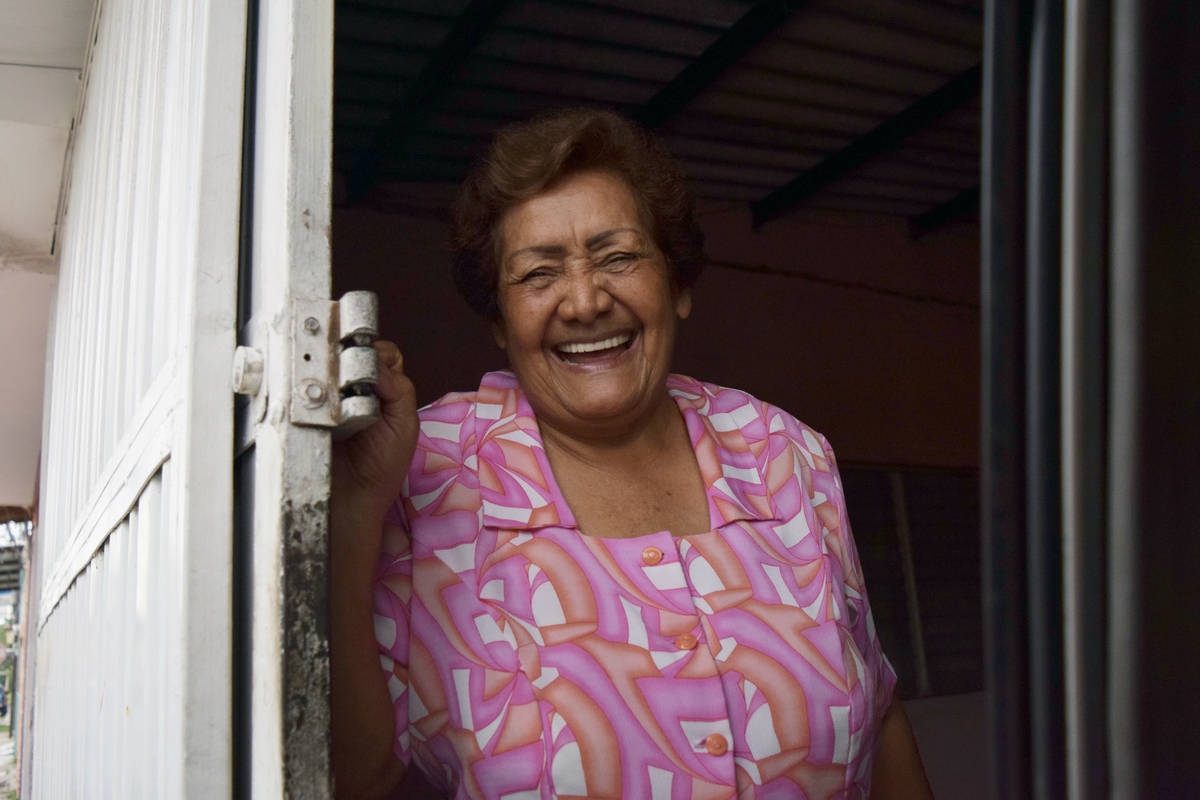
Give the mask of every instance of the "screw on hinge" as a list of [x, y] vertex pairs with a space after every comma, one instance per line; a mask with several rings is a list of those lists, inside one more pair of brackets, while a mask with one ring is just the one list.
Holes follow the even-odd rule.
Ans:
[[303, 321], [303, 328], [308, 334], [313, 335], [317, 334], [321, 328], [319, 320], [316, 317], [310, 316]]
[[325, 403], [327, 394], [326, 388], [318, 381], [310, 379], [302, 383], [301, 393], [305, 407], [316, 409]]

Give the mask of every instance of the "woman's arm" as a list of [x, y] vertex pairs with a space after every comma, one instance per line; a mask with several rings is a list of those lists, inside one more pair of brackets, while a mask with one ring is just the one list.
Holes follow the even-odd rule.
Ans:
[[881, 722], [872, 776], [872, 786], [870, 800], [931, 800], [933, 794], [925, 774], [913, 732], [900, 700], [894, 697]]
[[374, 632], [374, 583], [386, 513], [397, 497], [415, 448], [418, 428], [413, 385], [403, 373], [401, 356], [393, 343], [376, 343], [380, 365], [377, 393], [381, 402], [382, 420], [334, 448], [330, 515], [332, 756], [337, 798], [360, 800], [388, 797], [403, 778], [404, 766], [394, 754], [395, 724], [393, 707], [382, 670]]

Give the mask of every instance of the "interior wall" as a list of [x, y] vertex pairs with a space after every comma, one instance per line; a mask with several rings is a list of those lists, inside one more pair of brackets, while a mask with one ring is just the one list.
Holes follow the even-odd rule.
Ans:
[[989, 794], [986, 736], [986, 699], [983, 691], [963, 694], [908, 700], [904, 701], [904, 709], [910, 721], [924, 767], [935, 797], [953, 800], [961, 798], [987, 798]]
[[[786, 409], [827, 436], [842, 462], [941, 467], [976, 467], [978, 462], [980, 353], [979, 334], [979, 236], [975, 224], [953, 225], [914, 241], [902, 219], [809, 211], [771, 222], [755, 233], [745, 204], [701, 207], [701, 223], [707, 235], [706, 249], [713, 262], [694, 288], [693, 315], [681, 325], [674, 369], [707, 381], [742, 389]], [[334, 210], [333, 243], [335, 295], [353, 289], [370, 289], [380, 294], [382, 335], [399, 343], [423, 404], [449, 391], [475, 389], [482, 372], [506, 365], [484, 321], [475, 316], [452, 288], [447, 223], [439, 217], [405, 215], [363, 207]], [[802, 272], [805, 277], [764, 274], [770, 271]]]

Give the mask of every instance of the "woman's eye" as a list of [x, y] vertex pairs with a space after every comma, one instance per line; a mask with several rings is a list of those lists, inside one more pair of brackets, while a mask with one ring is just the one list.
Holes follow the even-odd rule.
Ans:
[[637, 259], [636, 254], [630, 253], [616, 253], [608, 256], [601, 262], [605, 266], [621, 266]]
[[543, 281], [551, 276], [549, 270], [541, 269], [535, 269], [528, 272], [521, 278], [521, 283]]

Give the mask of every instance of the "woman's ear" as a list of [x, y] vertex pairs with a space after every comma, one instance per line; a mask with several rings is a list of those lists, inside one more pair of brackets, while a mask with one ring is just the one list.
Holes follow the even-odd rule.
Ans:
[[492, 322], [492, 331], [494, 339], [500, 349], [506, 350], [506, 346], [507, 336], [503, 318], [497, 315]]
[[675, 299], [675, 305], [678, 318], [682, 320], [687, 318], [690, 314], [692, 306], [692, 299], [690, 289], [683, 289], [678, 292]]

